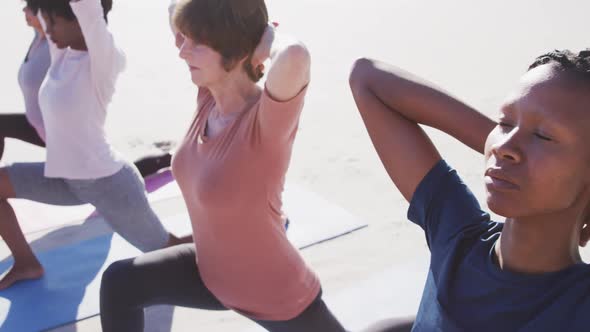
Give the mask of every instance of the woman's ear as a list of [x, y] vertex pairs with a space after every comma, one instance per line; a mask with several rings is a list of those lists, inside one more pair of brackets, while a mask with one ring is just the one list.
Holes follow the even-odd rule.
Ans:
[[229, 72], [236, 68], [236, 66], [238, 66], [244, 63], [245, 59], [246, 58], [239, 60], [241, 59], [230, 59], [224, 56], [222, 56], [222, 65], [226, 72]]
[[250, 79], [255, 82], [257, 82], [264, 76], [264, 72], [265, 68], [264, 63], [254, 63], [254, 61], [253, 54], [251, 54], [244, 60], [243, 61], [242, 66], [245, 71]]

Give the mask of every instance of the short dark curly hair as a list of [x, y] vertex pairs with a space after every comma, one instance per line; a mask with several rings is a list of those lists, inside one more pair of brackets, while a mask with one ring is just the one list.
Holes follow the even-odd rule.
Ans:
[[35, 14], [37, 14], [39, 9], [38, 0], [22, 0], [26, 3], [26, 7], [27, 7]]
[[586, 49], [577, 53], [577, 54], [569, 50], [555, 50], [537, 57], [535, 61], [529, 66], [529, 70], [545, 64], [553, 63], [557, 65], [560, 70], [575, 74], [575, 75], [584, 79], [590, 83], [590, 49]]
[[[71, 21], [76, 20], [76, 17], [72, 10], [70, 6], [70, 0], [27, 0], [27, 3], [32, 2], [37, 8], [46, 13], [50, 15], [54, 15], [59, 16]], [[104, 17], [105, 21], [108, 21], [107, 17], [113, 6], [112, 0], [100, 0], [104, 11]]]

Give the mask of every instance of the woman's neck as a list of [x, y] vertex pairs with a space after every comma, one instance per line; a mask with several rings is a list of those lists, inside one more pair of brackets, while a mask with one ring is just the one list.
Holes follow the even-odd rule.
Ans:
[[79, 51], [88, 51], [88, 49], [84, 39], [82, 39], [71, 45], [69, 47], [74, 50]]
[[532, 217], [507, 219], [500, 238], [496, 244], [495, 251], [499, 265], [501, 269], [519, 273], [534, 274], [559, 271], [572, 265], [582, 262], [579, 251], [580, 227], [580, 216], [570, 213], [555, 214]]
[[216, 85], [208, 87], [216, 103], [216, 109], [220, 114], [225, 115], [241, 111], [248, 105], [259, 98], [261, 91], [261, 89], [244, 74], [245, 78], [240, 76], [238, 78], [234, 79], [229, 78]]
[[42, 28], [39, 28], [35, 27], [34, 29], [37, 36], [37, 38], [41, 40], [46, 38], [45, 32], [44, 32]]

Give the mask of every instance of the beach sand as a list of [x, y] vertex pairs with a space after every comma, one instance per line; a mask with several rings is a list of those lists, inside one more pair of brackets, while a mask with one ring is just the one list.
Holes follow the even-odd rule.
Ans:
[[[502, 100], [536, 56], [556, 48], [581, 49], [589, 46], [587, 23], [590, 2], [579, 0], [550, 1], [546, 0], [497, 1], [479, 2], [463, 0], [450, 1], [404, 0], [304, 0], [298, 1], [268, 0], [272, 20], [280, 22], [280, 29], [304, 41], [312, 54], [312, 79], [288, 176], [290, 180], [318, 193], [369, 223], [369, 228], [303, 251], [303, 255], [319, 275], [329, 304], [337, 308], [344, 307], [343, 302], [356, 300], [339, 295], [393, 267], [409, 264], [427, 273], [428, 250], [421, 230], [406, 219], [407, 204], [388, 178], [371, 145], [348, 88], [348, 74], [355, 57], [366, 56], [389, 62], [431, 80], [486, 114], [493, 117]], [[110, 21], [118, 40], [128, 55], [128, 67], [121, 79], [109, 114], [108, 131], [114, 145], [130, 159], [155, 151], [150, 145], [157, 141], [177, 141], [186, 130], [195, 105], [196, 89], [192, 86], [186, 65], [178, 58], [168, 26], [167, 1], [117, 0]], [[21, 18], [19, 1], [2, 1], [0, 12], [4, 39], [0, 65], [0, 112], [22, 111], [23, 105], [16, 81], [16, 73], [32, 36]], [[253, 324], [233, 313], [214, 313], [176, 308], [173, 317], [152, 318], [146, 331], [236, 331]], [[428, 130], [444, 157], [458, 171], [483, 203], [483, 157], [434, 130]], [[407, 283], [407, 288], [416, 291], [400, 296], [386, 287], [380, 292], [391, 295], [384, 303], [368, 309], [371, 313], [366, 315], [345, 314], [341, 319], [349, 329], [357, 330], [380, 317], [407, 315], [416, 311], [424, 278]], [[99, 319], [95, 317], [54, 331], [100, 331]], [[162, 210], [180, 208], [179, 204], [172, 206], [157, 206]]]

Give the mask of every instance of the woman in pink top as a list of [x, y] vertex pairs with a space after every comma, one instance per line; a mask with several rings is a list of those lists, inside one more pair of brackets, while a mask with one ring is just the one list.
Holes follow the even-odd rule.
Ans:
[[[267, 9], [263, 0], [187, 0], [179, 2], [174, 15], [174, 24], [185, 37], [179, 56], [186, 61], [193, 81], [199, 88], [196, 113], [185, 137], [173, 160], [173, 171], [182, 191], [191, 219], [195, 244], [177, 246], [115, 263], [104, 273], [101, 290], [101, 317], [104, 331], [142, 331], [144, 322], [143, 308], [157, 304], [171, 304], [211, 310], [233, 310], [253, 320], [269, 331], [317, 331], [328, 332], [345, 330], [322, 301], [319, 280], [287, 238], [281, 199], [284, 181], [310, 75], [310, 57], [306, 48], [297, 41], [280, 38], [268, 21]], [[263, 77], [266, 60], [271, 60], [265, 85], [262, 89], [255, 83]]]

